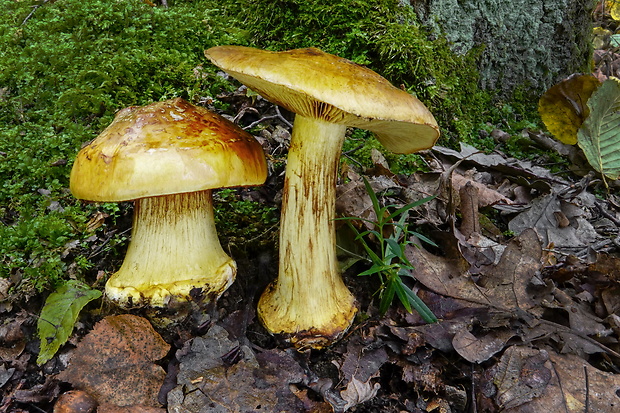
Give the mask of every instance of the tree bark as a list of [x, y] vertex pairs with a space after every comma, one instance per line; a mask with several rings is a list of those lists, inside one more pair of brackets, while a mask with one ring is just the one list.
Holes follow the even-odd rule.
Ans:
[[423, 22], [438, 36], [443, 34], [453, 44], [452, 49], [458, 53], [466, 53], [474, 48], [482, 48], [480, 63], [481, 87], [510, 93], [520, 86], [541, 90], [545, 90], [562, 79], [573, 73], [590, 71], [592, 55], [591, 38], [592, 23], [591, 14], [595, 5], [594, 0], [436, 0], [410, 0], [410, 4]]

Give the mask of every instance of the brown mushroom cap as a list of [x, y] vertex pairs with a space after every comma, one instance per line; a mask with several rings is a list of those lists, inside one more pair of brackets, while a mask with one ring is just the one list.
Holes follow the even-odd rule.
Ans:
[[76, 198], [104, 202], [117, 202], [155, 196], [191, 192], [224, 187], [259, 185], [265, 181], [267, 174], [266, 160], [261, 146], [252, 136], [224, 118], [201, 107], [194, 106], [181, 98], [177, 98], [140, 107], [129, 107], [118, 112], [114, 120], [99, 136], [80, 151], [71, 170], [70, 189]]
[[218, 46], [206, 50], [205, 54], [212, 62], [267, 99], [303, 116], [373, 131], [384, 146], [395, 153], [410, 153], [432, 147], [439, 136], [439, 128], [433, 116], [423, 103], [413, 96], [395, 87], [375, 72], [345, 59], [321, 51], [315, 48], [299, 49], [281, 52], [274, 52], [239, 46]]

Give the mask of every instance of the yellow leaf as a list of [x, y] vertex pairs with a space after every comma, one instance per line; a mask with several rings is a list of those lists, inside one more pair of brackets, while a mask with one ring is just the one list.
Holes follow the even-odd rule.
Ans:
[[606, 2], [606, 6], [609, 12], [611, 17], [615, 20], [620, 20], [620, 1], [616, 0], [611, 0]]
[[589, 110], [586, 103], [593, 92], [600, 84], [599, 80], [591, 75], [587, 75], [575, 74], [555, 85], [545, 92], [539, 100], [538, 109], [542, 120], [549, 131], [556, 139], [566, 144], [573, 145], [577, 143], [577, 132], [589, 114]]

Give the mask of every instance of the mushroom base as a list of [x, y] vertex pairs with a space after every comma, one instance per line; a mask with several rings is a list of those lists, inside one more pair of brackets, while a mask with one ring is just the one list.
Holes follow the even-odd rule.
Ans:
[[[358, 309], [356, 301], [347, 289], [340, 301], [332, 303], [334, 308], [323, 307], [320, 312], [328, 317], [322, 317], [314, 311], [311, 315], [308, 308], [295, 308], [291, 305], [285, 308], [277, 304], [281, 301], [277, 294], [276, 283], [271, 283], [261, 296], [259, 301], [257, 314], [260, 321], [268, 332], [276, 336], [281, 340], [290, 344], [300, 351], [307, 349], [323, 349], [343, 337], [352, 324]], [[307, 299], [301, 302], [308, 303]]]
[[147, 305], [155, 307], [165, 307], [171, 300], [182, 301], [192, 300], [206, 302], [217, 299], [234, 281], [237, 269], [236, 264], [222, 249], [217, 236], [214, 224], [212, 201], [210, 190], [192, 193], [161, 196], [137, 200], [135, 205], [132, 238], [124, 261], [119, 271], [112, 275], [106, 285], [106, 297], [124, 307]]

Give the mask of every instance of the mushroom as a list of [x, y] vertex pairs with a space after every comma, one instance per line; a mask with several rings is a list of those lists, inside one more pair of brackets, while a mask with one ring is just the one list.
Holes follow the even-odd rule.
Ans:
[[385, 147], [397, 153], [410, 153], [432, 147], [439, 135], [439, 128], [431, 113], [417, 98], [395, 87], [375, 72], [344, 59], [313, 48], [274, 52], [239, 46], [219, 46], [205, 50], [205, 55], [213, 63], [264, 97], [296, 114], [286, 168], [281, 213], [279, 275], [260, 297], [258, 305], [258, 316], [268, 331], [281, 336], [299, 348], [322, 348], [340, 337], [351, 325], [357, 310], [356, 300], [342, 280], [336, 256], [335, 227], [335, 189], [342, 146], [347, 126], [372, 130]]
[[179, 301], [187, 301], [191, 293], [207, 300], [216, 299], [232, 284], [236, 275], [236, 263], [223, 251], [217, 236], [214, 220], [212, 189], [225, 187], [258, 185], [265, 182], [267, 174], [266, 160], [261, 146], [252, 136], [224, 118], [201, 107], [197, 107], [179, 98], [137, 107], [128, 107], [118, 112], [113, 121], [102, 133], [79, 152], [71, 171], [70, 188], [76, 198], [98, 202], [116, 202], [134, 200], [135, 204], [131, 241], [121, 268], [111, 276], [106, 285], [106, 296], [122, 306], [145, 305], [164, 307], [174, 298]]

